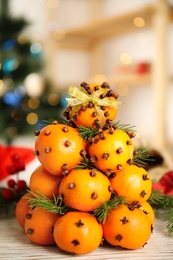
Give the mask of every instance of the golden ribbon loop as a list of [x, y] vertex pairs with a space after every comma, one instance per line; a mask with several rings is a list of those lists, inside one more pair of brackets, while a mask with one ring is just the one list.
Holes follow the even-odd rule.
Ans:
[[83, 104], [87, 104], [90, 102], [91, 102], [96, 106], [103, 106], [112, 107], [116, 109], [122, 104], [122, 102], [118, 102], [107, 97], [103, 98], [104, 99], [100, 98], [100, 95], [104, 93], [105, 89], [100, 89], [96, 91], [91, 94], [88, 94], [86, 90], [82, 88], [80, 89], [79, 89], [76, 87], [70, 87], [68, 93], [68, 94], [72, 96], [72, 98], [66, 98], [67, 101], [69, 105], [74, 106], [82, 105]]
[[88, 94], [86, 90], [83, 88], [80, 89], [76, 87], [70, 87], [68, 93], [71, 97], [66, 99], [69, 105], [72, 106], [71, 114], [72, 116], [80, 109], [81, 105], [86, 105], [90, 102], [92, 102], [94, 104], [97, 114], [97, 116], [99, 120], [101, 125], [104, 125], [105, 123], [105, 119], [104, 114], [101, 108], [99, 107], [103, 106], [112, 107], [116, 109], [122, 104], [122, 102], [118, 102], [107, 97], [103, 98], [100, 98], [100, 95], [106, 93], [107, 90], [105, 89], [100, 89], [90, 94]]

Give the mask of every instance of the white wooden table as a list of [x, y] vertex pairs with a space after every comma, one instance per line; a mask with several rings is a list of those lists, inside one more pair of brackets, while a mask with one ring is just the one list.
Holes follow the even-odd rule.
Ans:
[[0, 259], [5, 260], [5, 259], [20, 260], [48, 260], [61, 259], [65, 260], [75, 258], [73, 259], [82, 260], [106, 259], [108, 260], [112, 259], [123, 260], [173, 260], [173, 236], [168, 234], [163, 221], [159, 219], [156, 219], [154, 227], [154, 231], [147, 245], [143, 248], [136, 250], [132, 250], [118, 249], [110, 246], [104, 245], [89, 254], [85, 255], [70, 255], [60, 250], [59, 250], [57, 246], [40, 246], [35, 244], [28, 240], [23, 231], [19, 226], [14, 217], [0, 217]]

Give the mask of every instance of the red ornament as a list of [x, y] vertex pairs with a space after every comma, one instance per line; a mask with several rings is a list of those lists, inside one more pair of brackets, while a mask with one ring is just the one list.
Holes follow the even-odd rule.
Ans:
[[8, 188], [4, 188], [3, 192], [2, 193], [2, 197], [6, 200], [11, 201], [9, 200], [13, 200], [14, 196], [14, 191], [13, 190]]
[[10, 188], [14, 188], [16, 184], [15, 180], [11, 179], [9, 179], [7, 183], [8, 187]]
[[[12, 173], [8, 170], [8, 166], [10, 166], [16, 163], [16, 159], [18, 161], [19, 158], [23, 161], [24, 165], [25, 165], [34, 159], [35, 157], [33, 154], [34, 150], [29, 148], [16, 147], [12, 146], [6, 146], [0, 145], [0, 181], [2, 180], [11, 174], [15, 174], [13, 170]], [[20, 164], [20, 169], [24, 169], [21, 166]]]
[[153, 189], [160, 190], [165, 194], [169, 195], [173, 195], [173, 171], [168, 171], [170, 172], [165, 173], [157, 183], [153, 183]]
[[18, 191], [22, 191], [26, 189], [27, 187], [27, 185], [25, 181], [23, 180], [19, 180], [17, 183], [17, 189]]

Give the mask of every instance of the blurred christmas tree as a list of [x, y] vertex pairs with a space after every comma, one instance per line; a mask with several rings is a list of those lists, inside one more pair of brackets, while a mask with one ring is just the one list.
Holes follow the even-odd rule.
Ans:
[[8, 0], [0, 0], [0, 61], [0, 136], [6, 143], [10, 143], [15, 136], [29, 132], [35, 128], [35, 125], [39, 124], [39, 120], [46, 119], [50, 117], [55, 118], [58, 112], [59, 96], [58, 94], [49, 93], [49, 88], [42, 76], [43, 59], [42, 56], [42, 46], [39, 42], [32, 43], [24, 30], [29, 24], [24, 18], [15, 18], [11, 16], [9, 2]]

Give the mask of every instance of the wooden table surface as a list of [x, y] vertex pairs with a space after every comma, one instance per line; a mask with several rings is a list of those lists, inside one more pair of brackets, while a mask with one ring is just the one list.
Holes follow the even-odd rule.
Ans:
[[99, 247], [94, 251], [89, 254], [85, 255], [71, 255], [59, 250], [57, 246], [40, 246], [35, 244], [28, 240], [23, 231], [19, 226], [14, 217], [0, 217], [0, 259], [25, 260], [48, 260], [61, 259], [65, 260], [70, 259], [85, 260], [104, 259], [111, 260], [109, 259], [126, 260], [163, 260], [173, 260], [173, 236], [168, 234], [165, 227], [165, 223], [160, 219], [156, 219], [153, 233], [145, 247], [137, 250], [132, 250], [118, 249], [111, 246], [104, 245]]

